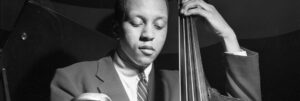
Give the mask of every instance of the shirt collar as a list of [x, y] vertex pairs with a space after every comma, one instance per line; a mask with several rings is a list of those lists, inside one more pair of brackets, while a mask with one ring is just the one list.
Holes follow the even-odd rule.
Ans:
[[[121, 74], [122, 76], [127, 78], [128, 77], [133, 77], [129, 75], [128, 74], [129, 70], [128, 72], [117, 63], [115, 62], [118, 61], [125, 62], [123, 61], [122, 60], [117, 53], [116, 51], [114, 55], [113, 63], [116, 69], [120, 76]], [[146, 67], [143, 72], [144, 72], [146, 81], [148, 82], [149, 80], [149, 76], [153, 66], [153, 63], [152, 63]], [[138, 75], [139, 74], [135, 74], [134, 77], [138, 78], [139, 81]]]
[[148, 82], [149, 80], [149, 75], [151, 71], [153, 66], [151, 65], [154, 63], [152, 63], [144, 70], [145, 78]]

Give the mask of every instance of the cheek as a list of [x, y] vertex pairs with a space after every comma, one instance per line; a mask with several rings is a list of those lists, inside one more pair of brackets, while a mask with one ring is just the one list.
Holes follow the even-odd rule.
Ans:
[[138, 32], [140, 31], [137, 29], [131, 28], [131, 27], [127, 25], [126, 27], [126, 25], [122, 28], [124, 28], [124, 40], [131, 48], [132, 46], [132, 48], [137, 46], [139, 40], [140, 34]]
[[156, 34], [156, 38], [155, 45], [159, 50], [161, 50], [165, 42], [167, 35], [167, 30], [163, 30], [161, 31]]

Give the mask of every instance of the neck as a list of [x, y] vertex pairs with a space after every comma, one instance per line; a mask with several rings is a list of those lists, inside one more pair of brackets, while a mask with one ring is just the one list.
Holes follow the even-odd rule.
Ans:
[[145, 68], [146, 68], [150, 65], [145, 66], [141, 66], [133, 62], [122, 50], [118, 48], [114, 54], [114, 55], [113, 59], [117, 66], [122, 69], [122, 73], [124, 73], [126, 75], [130, 76], [134, 76], [141, 72], [143, 72]]

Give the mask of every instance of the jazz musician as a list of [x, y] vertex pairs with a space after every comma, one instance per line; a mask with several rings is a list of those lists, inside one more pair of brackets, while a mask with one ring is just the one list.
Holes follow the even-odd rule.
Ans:
[[[167, 35], [168, 21], [168, 8], [167, 0], [117, 0], [116, 13], [116, 27], [115, 33], [119, 35], [117, 48], [105, 57], [95, 61], [82, 62], [57, 70], [54, 78], [51, 83], [51, 101], [72, 101], [76, 100], [101, 101], [179, 101], [179, 73], [175, 70], [159, 70], [159, 67], [154, 67], [153, 62], [162, 50]], [[187, 16], [191, 15], [204, 17], [210, 24], [212, 26], [218, 37], [222, 38], [226, 52], [224, 53], [228, 63], [227, 75], [228, 87], [226, 98], [237, 98], [237, 100], [250, 101], [261, 101], [260, 82], [258, 64], [258, 54], [249, 50], [240, 48], [235, 33], [218, 12], [214, 6], [202, 0], [183, 0], [183, 5], [181, 9], [181, 13]]]

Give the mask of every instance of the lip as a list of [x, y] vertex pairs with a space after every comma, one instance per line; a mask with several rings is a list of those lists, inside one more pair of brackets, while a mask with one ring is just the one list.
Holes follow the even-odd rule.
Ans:
[[155, 51], [155, 49], [151, 46], [140, 46], [139, 49], [144, 55], [152, 55]]

